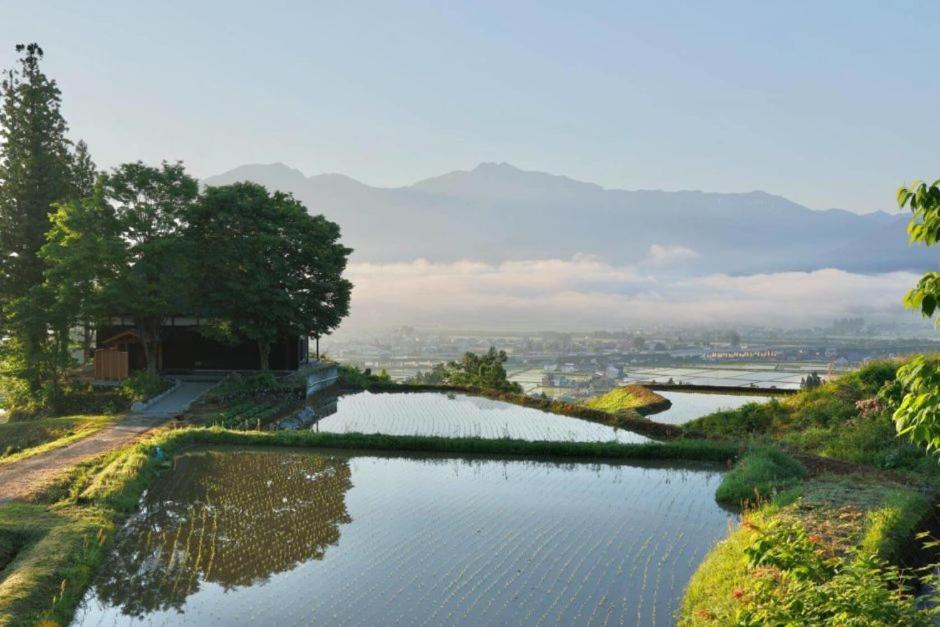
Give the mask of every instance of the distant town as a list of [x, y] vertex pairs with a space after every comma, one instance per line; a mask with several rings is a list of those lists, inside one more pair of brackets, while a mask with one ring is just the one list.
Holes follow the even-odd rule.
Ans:
[[870, 325], [862, 318], [837, 319], [828, 327], [790, 330], [754, 327], [738, 329], [682, 329], [665, 327], [624, 331], [601, 331], [574, 333], [547, 331], [527, 333], [452, 331], [427, 331], [403, 325], [387, 332], [325, 339], [322, 346], [332, 358], [377, 372], [386, 371], [395, 381], [405, 381], [432, 368], [435, 364], [459, 358], [467, 351], [482, 352], [494, 345], [511, 355], [506, 367], [512, 380], [519, 382], [528, 394], [571, 400], [589, 397], [630, 382], [790, 390], [799, 389], [804, 378], [815, 372], [825, 379], [854, 368], [871, 359], [939, 351], [940, 344], [924, 326], [899, 327]]

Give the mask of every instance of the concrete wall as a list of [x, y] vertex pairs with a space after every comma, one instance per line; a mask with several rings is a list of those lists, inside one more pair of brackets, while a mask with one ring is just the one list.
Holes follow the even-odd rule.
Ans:
[[338, 378], [338, 367], [334, 364], [323, 364], [322, 367], [308, 375], [306, 387], [306, 395], [309, 397], [317, 392], [330, 386], [337, 382]]

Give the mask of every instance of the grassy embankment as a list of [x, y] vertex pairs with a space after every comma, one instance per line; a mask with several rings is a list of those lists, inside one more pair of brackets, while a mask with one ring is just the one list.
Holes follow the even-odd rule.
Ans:
[[63, 446], [92, 434], [113, 423], [118, 417], [111, 415], [80, 415], [64, 417], [29, 420], [0, 424], [0, 465], [8, 463]]
[[[687, 588], [680, 616], [681, 624], [929, 624], [928, 613], [917, 609], [898, 565], [916, 545], [915, 533], [932, 522], [940, 469], [934, 455], [897, 437], [888, 407], [875, 395], [887, 384], [890, 388], [898, 363], [879, 361], [812, 390], [784, 399], [716, 413], [690, 422], [691, 428], [752, 443], [720, 485], [716, 497], [726, 502], [758, 503], [743, 514], [741, 525], [706, 557]], [[809, 468], [792, 458], [803, 460]]]
[[653, 391], [639, 385], [634, 384], [615, 388], [605, 394], [589, 399], [583, 403], [588, 408], [602, 411], [612, 414], [617, 414], [625, 412], [635, 412], [645, 416], [667, 410], [672, 405], [669, 400]]
[[915, 534], [932, 512], [931, 501], [908, 487], [852, 477], [823, 476], [799, 485], [754, 510], [746, 512], [739, 527], [713, 549], [699, 567], [686, 589], [679, 617], [680, 625], [779, 624], [870, 624], [931, 625], [929, 613], [918, 609], [909, 589], [903, 587], [909, 582], [895, 565], [907, 551]]
[[[190, 427], [162, 431], [142, 442], [76, 467], [67, 477], [38, 497], [36, 504], [0, 505], [0, 548], [9, 563], [0, 572], [0, 625], [29, 624], [45, 619], [67, 625], [119, 522], [136, 508], [141, 494], [156, 474], [170, 467], [173, 455], [187, 448], [200, 445], [279, 446], [413, 454], [510, 456], [535, 459], [602, 460], [700, 460], [729, 463], [740, 453], [736, 443], [680, 439], [659, 443], [624, 444], [612, 443], [541, 442], [498, 439], [450, 438], [319, 433], [307, 431], [262, 432]], [[159, 446], [167, 459], [159, 461], [154, 453]]]

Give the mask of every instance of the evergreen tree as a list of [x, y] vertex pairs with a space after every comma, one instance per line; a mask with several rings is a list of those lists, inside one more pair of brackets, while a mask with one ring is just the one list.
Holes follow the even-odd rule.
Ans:
[[[36, 43], [15, 46], [22, 56], [15, 67], [5, 72], [0, 79], [0, 258], [0, 303], [5, 341], [1, 353], [3, 387], [16, 389], [20, 394], [7, 394], [12, 397], [38, 399], [44, 390], [51, 390], [55, 396], [62, 367], [67, 359], [67, 328], [62, 320], [50, 320], [52, 297], [43, 287], [45, 265], [37, 254], [44, 243], [54, 204], [67, 199], [72, 192], [70, 144], [66, 137], [67, 125], [60, 112], [61, 95], [55, 81], [48, 78], [39, 67], [44, 52]], [[56, 339], [49, 338], [52, 330]]]
[[75, 145], [75, 149], [71, 157], [70, 180], [72, 188], [71, 193], [72, 198], [81, 200], [90, 197], [93, 193], [99, 173], [95, 164], [92, 159], [86, 142], [81, 140]]
[[27, 295], [29, 290], [42, 282], [44, 268], [36, 256], [44, 241], [54, 203], [67, 199], [70, 191], [70, 164], [69, 143], [65, 136], [67, 125], [60, 111], [61, 95], [56, 83], [45, 76], [39, 66], [44, 53], [36, 43], [16, 46], [17, 52], [24, 53], [16, 68], [8, 70], [0, 81], [0, 96], [3, 102], [0, 108], [0, 297], [6, 305], [13, 299]]

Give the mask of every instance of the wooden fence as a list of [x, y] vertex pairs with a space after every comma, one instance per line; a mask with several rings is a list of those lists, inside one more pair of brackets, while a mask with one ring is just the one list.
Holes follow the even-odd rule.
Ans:
[[128, 376], [129, 370], [129, 363], [127, 351], [112, 349], [98, 349], [95, 353], [94, 363], [95, 369], [95, 378], [99, 380], [123, 380]]

